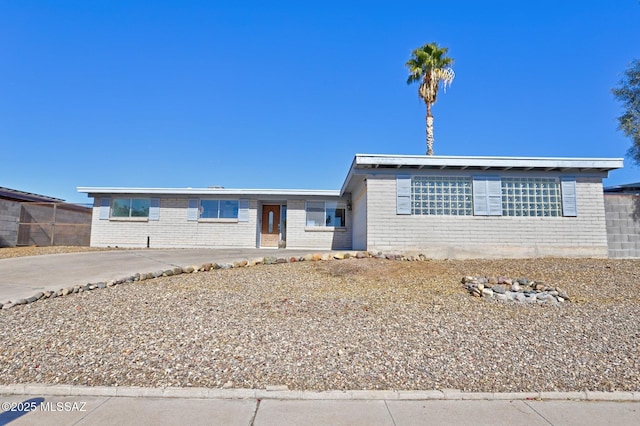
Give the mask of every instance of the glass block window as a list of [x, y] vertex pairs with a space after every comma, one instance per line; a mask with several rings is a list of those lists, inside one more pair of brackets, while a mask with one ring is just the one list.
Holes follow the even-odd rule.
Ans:
[[560, 185], [559, 180], [552, 178], [502, 178], [502, 203], [504, 216], [534, 216], [541, 217], [562, 216], [562, 203]]
[[469, 177], [443, 177], [421, 176], [413, 176], [411, 184], [411, 194], [412, 214], [417, 215], [472, 215], [472, 179]]

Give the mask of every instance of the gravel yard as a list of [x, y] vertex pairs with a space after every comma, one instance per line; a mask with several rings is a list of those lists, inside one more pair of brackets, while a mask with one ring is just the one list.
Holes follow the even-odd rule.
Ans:
[[[341, 389], [431, 389], [456, 388], [466, 391], [546, 391], [601, 390], [640, 391], [640, 261], [571, 259], [487, 260], [404, 262], [377, 259], [352, 259], [258, 266], [179, 275], [115, 286], [1, 310], [0, 384], [36, 382], [58, 384], [263, 388], [267, 385], [288, 385], [290, 389], [318, 390]], [[459, 281], [464, 275], [499, 275], [543, 280], [565, 290], [573, 301], [556, 306], [503, 304], [469, 296]]]
[[81, 246], [23, 246], [21, 247], [6, 247], [0, 248], [0, 259], [51, 254], [71, 253], [91, 251], [113, 250], [108, 248], [100, 248]]

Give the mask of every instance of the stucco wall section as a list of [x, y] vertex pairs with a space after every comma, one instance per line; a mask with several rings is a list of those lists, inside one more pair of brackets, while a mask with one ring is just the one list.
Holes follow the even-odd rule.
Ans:
[[351, 212], [346, 210], [346, 227], [342, 228], [306, 227], [306, 213], [304, 200], [287, 200], [287, 248], [302, 249], [330, 250], [333, 249], [351, 249]]
[[95, 198], [92, 221], [91, 246], [100, 247], [110, 246], [129, 247], [146, 247], [148, 236], [151, 248], [174, 248], [201, 247], [220, 248], [229, 247], [252, 248], [256, 247], [257, 211], [257, 200], [250, 200], [249, 217], [249, 222], [222, 223], [218, 222], [188, 221], [187, 216], [188, 198], [160, 198], [160, 217], [158, 221], [144, 221], [100, 220], [100, 198]]
[[640, 257], [640, 196], [631, 194], [605, 194], [604, 198], [609, 257], [614, 258], [636, 258]]
[[577, 178], [576, 184], [578, 217], [505, 217], [396, 215], [396, 181], [394, 176], [368, 176], [367, 185], [367, 197], [368, 223], [367, 246], [368, 250], [397, 251], [419, 251], [432, 258], [481, 258], [559, 256], [582, 257], [607, 257], [607, 242], [603, 193], [600, 178]]

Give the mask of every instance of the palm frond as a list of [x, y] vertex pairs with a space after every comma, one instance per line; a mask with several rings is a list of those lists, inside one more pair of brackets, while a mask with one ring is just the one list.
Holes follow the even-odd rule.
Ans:
[[[454, 63], [453, 59], [447, 56], [448, 48], [439, 46], [434, 42], [432, 43], [427, 43], [411, 52], [411, 58], [405, 63], [405, 67], [408, 69], [409, 75], [407, 79], [407, 85], [419, 81], [421, 85], [435, 86], [428, 81], [435, 78], [435, 85], [437, 91], [437, 82], [442, 80], [444, 88], [452, 83], [454, 76], [451, 66]], [[432, 70], [445, 70], [437, 73], [432, 76]], [[419, 92], [424, 91], [419, 88]]]

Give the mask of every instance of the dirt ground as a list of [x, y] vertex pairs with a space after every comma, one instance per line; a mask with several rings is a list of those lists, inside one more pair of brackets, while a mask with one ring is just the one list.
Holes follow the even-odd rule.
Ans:
[[30, 256], [45, 255], [50, 254], [71, 253], [93, 251], [112, 250], [108, 248], [101, 248], [81, 246], [51, 246], [47, 247], [35, 246], [26, 246], [22, 247], [8, 247], [0, 248], [0, 259]]

